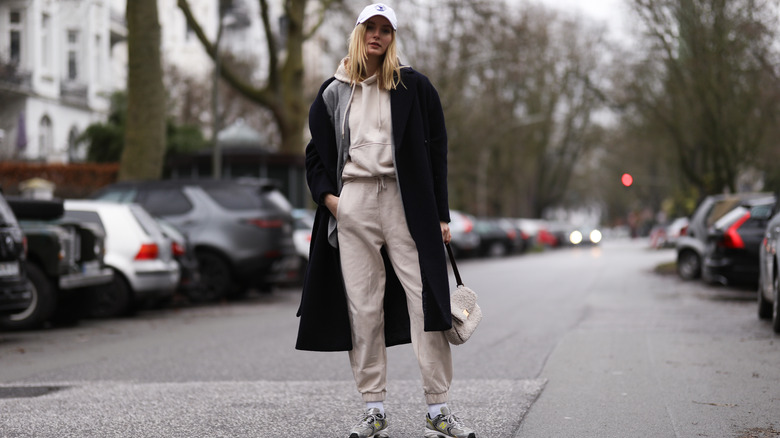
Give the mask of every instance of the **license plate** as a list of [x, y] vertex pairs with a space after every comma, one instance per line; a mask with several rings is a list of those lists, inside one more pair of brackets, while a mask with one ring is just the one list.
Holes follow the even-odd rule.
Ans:
[[5, 277], [18, 276], [20, 272], [19, 263], [15, 261], [11, 262], [0, 262], [0, 277]]
[[99, 261], [95, 260], [94, 261], [86, 262], [82, 265], [82, 273], [91, 274], [97, 273], [100, 272], [101, 267]]

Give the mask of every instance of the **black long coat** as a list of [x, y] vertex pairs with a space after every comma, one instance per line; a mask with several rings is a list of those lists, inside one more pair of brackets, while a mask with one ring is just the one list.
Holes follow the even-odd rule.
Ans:
[[[447, 139], [443, 113], [438, 94], [428, 78], [410, 68], [402, 68], [400, 85], [390, 92], [396, 171], [409, 230], [417, 246], [423, 282], [423, 306], [426, 331], [442, 331], [451, 327], [448, 275], [439, 221], [450, 222], [447, 193]], [[335, 130], [322, 96], [323, 91], [335, 78], [331, 78], [323, 84], [310, 110], [309, 123], [312, 139], [306, 149], [307, 182], [317, 207], [312, 233], [308, 268], [305, 277], [300, 307], [297, 313], [300, 319], [296, 348], [300, 350], [325, 351], [352, 350], [351, 330], [338, 250], [328, 243], [328, 224], [331, 214], [322, 202], [326, 193], [337, 194], [337, 147]], [[388, 346], [411, 342], [409, 319], [404, 291], [385, 255], [387, 275], [385, 299], [385, 339]]]

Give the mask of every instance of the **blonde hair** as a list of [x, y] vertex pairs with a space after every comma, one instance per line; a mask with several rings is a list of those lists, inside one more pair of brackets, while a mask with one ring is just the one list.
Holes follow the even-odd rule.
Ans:
[[[354, 28], [349, 38], [348, 57], [346, 68], [351, 83], [361, 82], [367, 78], [367, 50], [365, 42], [366, 24], [362, 22]], [[379, 87], [388, 90], [395, 89], [400, 82], [400, 61], [397, 54], [396, 33], [394, 29], [392, 40], [388, 46], [377, 74], [377, 78]]]

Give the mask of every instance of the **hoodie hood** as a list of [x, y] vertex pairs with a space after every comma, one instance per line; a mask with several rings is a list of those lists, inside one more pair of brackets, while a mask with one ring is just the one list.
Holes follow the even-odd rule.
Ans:
[[350, 83], [348, 72], [346, 66], [346, 62], [349, 57], [344, 57], [341, 61], [334, 76], [336, 79], [347, 84], [351, 84]]

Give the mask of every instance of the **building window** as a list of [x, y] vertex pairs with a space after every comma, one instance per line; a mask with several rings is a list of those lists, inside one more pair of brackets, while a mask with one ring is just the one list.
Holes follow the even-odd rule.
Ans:
[[41, 65], [45, 71], [49, 71], [51, 66], [51, 36], [51, 20], [49, 14], [42, 14], [41, 31]]
[[76, 162], [83, 161], [84, 158], [78, 141], [79, 134], [78, 130], [75, 126], [71, 128], [68, 137], [68, 162]]
[[76, 81], [78, 79], [79, 55], [78, 45], [79, 39], [79, 32], [72, 30], [67, 32], [67, 79]]
[[94, 68], [94, 72], [92, 78], [90, 82], [95, 83], [100, 81], [101, 76], [101, 72], [103, 68], [103, 60], [102, 41], [100, 35], [95, 35]]
[[9, 30], [9, 44], [10, 42], [9, 51], [10, 61], [15, 64], [20, 64], [22, 61], [22, 15], [20, 11], [11, 11], [9, 19], [10, 23]]
[[52, 123], [49, 117], [45, 115], [41, 118], [39, 129], [39, 157], [44, 159], [48, 157], [52, 151], [53, 140], [53, 136]]

